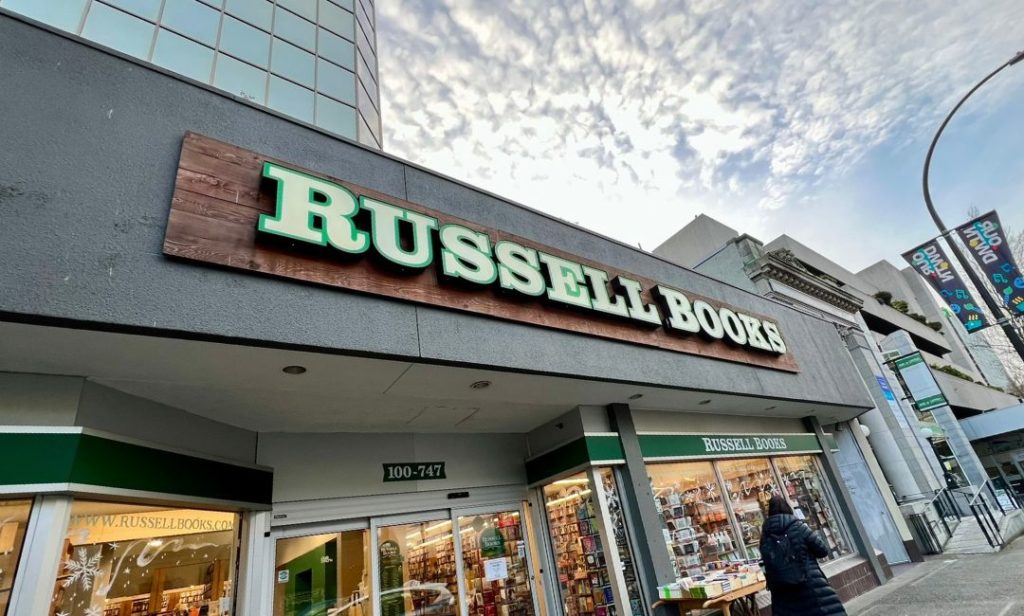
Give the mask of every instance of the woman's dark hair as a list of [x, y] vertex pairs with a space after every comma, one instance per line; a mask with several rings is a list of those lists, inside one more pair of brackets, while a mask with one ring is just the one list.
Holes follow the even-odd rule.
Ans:
[[779, 494], [775, 494], [770, 499], [768, 503], [768, 514], [769, 516], [781, 514], [793, 514], [793, 511], [785, 497]]

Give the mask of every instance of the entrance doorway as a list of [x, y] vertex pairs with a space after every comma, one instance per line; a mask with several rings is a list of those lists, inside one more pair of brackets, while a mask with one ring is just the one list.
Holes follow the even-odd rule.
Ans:
[[512, 505], [441, 510], [408, 515], [379, 517], [318, 527], [315, 531], [290, 529], [276, 532], [274, 616], [538, 616], [536, 582], [523, 509], [518, 503]]

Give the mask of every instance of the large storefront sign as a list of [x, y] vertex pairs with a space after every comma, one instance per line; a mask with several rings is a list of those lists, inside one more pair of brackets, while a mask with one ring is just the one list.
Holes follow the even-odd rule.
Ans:
[[798, 453], [820, 452], [821, 448], [815, 434], [752, 434], [748, 435], [686, 434], [640, 434], [639, 438], [641, 450], [645, 459], [650, 460], [657, 459], [706, 458], [758, 455], [778, 455]]
[[968, 332], [979, 330], [987, 326], [987, 319], [975, 301], [960, 275], [953, 267], [944, 250], [937, 240], [931, 240], [903, 254], [904, 259], [918, 271], [943, 298]]
[[190, 134], [185, 137], [163, 252], [172, 256], [557, 329], [793, 372], [798, 368], [777, 323], [758, 314], [606, 266], [504, 232], [487, 228], [340, 180], [320, 176], [202, 136]]
[[926, 411], [944, 406], [947, 402], [922, 355], [916, 352], [894, 360], [894, 364], [907, 387], [919, 411]]
[[1008, 241], [996, 212], [992, 211], [976, 218], [957, 228], [956, 232], [969, 248], [976, 261], [985, 273], [990, 283], [1000, 292], [1003, 301], [1013, 314], [1024, 314], [1024, 276], [1014, 258]]

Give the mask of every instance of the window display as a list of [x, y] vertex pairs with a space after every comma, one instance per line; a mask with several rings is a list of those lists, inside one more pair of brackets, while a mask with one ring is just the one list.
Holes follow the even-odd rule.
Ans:
[[531, 590], [526, 552], [527, 548], [518, 511], [460, 517], [458, 521], [462, 548], [468, 608], [470, 616], [534, 616], [534, 605]]
[[378, 542], [381, 616], [397, 616], [429, 614], [433, 616], [456, 616], [459, 612], [458, 573], [451, 519], [380, 527], [378, 531]]
[[0, 500], [0, 616], [5, 616], [10, 599], [10, 595], [25, 536], [26, 529], [32, 501], [26, 500]]
[[68, 528], [62, 549], [62, 563], [56, 580], [51, 612], [72, 616], [131, 616], [139, 614], [227, 616], [231, 613], [238, 519], [235, 513], [84, 501], [76, 500], [72, 505]]
[[699, 575], [704, 563], [715, 561], [740, 561], [743, 556], [735, 537], [716, 475], [711, 462], [684, 462], [648, 465], [648, 469], [657, 506], [663, 520], [666, 544], [676, 568], [677, 576]]
[[281, 539], [276, 546], [273, 616], [300, 616], [329, 613], [338, 616], [371, 616], [372, 607], [369, 598], [369, 552], [367, 546], [368, 530], [352, 530], [328, 534]]
[[764, 518], [770, 496], [778, 490], [775, 478], [768, 460], [764, 458], [722, 460], [716, 462], [723, 480], [726, 492], [738, 525], [748, 559], [760, 559], [759, 545]]
[[568, 478], [557, 481], [544, 487], [544, 495], [559, 586], [566, 616], [615, 616], [612, 583], [598, 529], [598, 512], [589, 479], [583, 472]]
[[621, 565], [631, 613], [635, 615], [643, 614], [642, 597], [637, 576], [632, 557], [623, 509], [614, 472], [611, 468], [606, 467], [599, 470], [608, 510], [609, 520], [614, 537], [617, 554]]
[[785, 492], [791, 503], [796, 517], [803, 517], [810, 527], [821, 532], [824, 536], [830, 548], [830, 559], [834, 559], [851, 551], [834, 514], [835, 508], [829, 503], [829, 495], [823, 487], [825, 483], [818, 470], [814, 456], [804, 455], [802, 456], [780, 457], [775, 459], [776, 467], [782, 479]]

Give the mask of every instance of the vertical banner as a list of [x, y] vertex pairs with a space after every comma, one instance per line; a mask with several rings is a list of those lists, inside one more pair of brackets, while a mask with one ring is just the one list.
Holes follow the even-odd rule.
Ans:
[[1014, 315], [1024, 314], [1024, 277], [1013, 256], [1011, 249], [996, 212], [992, 211], [976, 218], [957, 228], [956, 232], [968, 247], [976, 261], [981, 267], [992, 284], [1002, 297], [1004, 303]]
[[984, 328], [988, 323], [984, 314], [969, 292], [962, 278], [952, 265], [938, 240], [931, 240], [903, 254], [904, 259], [929, 281], [932, 287], [940, 294], [969, 333]]

